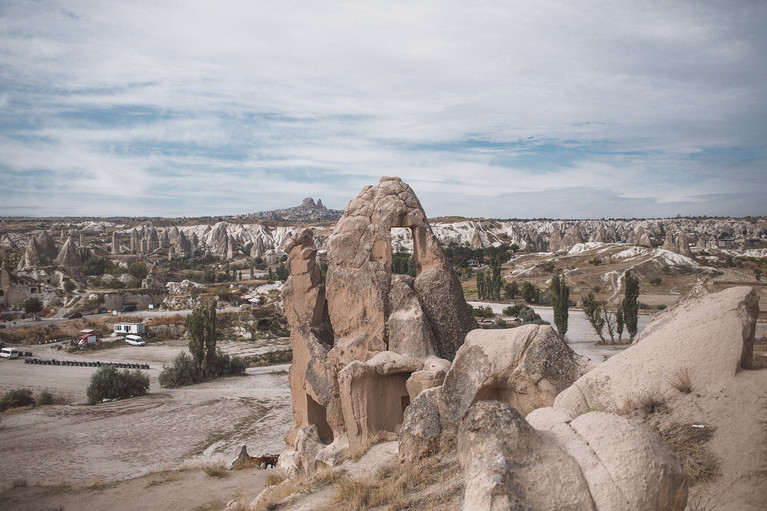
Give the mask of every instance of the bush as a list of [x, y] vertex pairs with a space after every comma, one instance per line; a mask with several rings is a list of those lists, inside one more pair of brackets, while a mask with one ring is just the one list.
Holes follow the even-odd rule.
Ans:
[[190, 385], [201, 380], [198, 369], [190, 355], [183, 351], [175, 358], [172, 366], [163, 368], [163, 370], [159, 376], [159, 382], [161, 386], [169, 388]]
[[40, 312], [43, 308], [43, 304], [41, 300], [35, 297], [31, 297], [23, 301], [22, 305], [25, 313], [35, 313]]
[[507, 307], [503, 310], [503, 314], [510, 317], [515, 317], [519, 320], [521, 324], [540, 324], [538, 325], [548, 324], [548, 322], [544, 321], [532, 308], [522, 304], [518, 304], [513, 306]]
[[95, 404], [106, 399], [113, 400], [128, 398], [147, 394], [149, 389], [149, 380], [148, 376], [138, 370], [131, 372], [126, 369], [122, 372], [118, 371], [113, 365], [106, 365], [98, 369], [91, 377], [90, 383], [86, 392], [89, 404]]
[[479, 306], [477, 307], [471, 307], [471, 312], [474, 317], [491, 318], [495, 316], [490, 306]]
[[244, 374], [246, 367], [245, 361], [241, 358], [236, 356], [231, 356], [218, 350], [216, 354], [216, 357], [214, 365], [214, 376], [220, 376], [240, 374]]
[[[203, 381], [205, 379], [189, 354], [183, 351], [175, 358], [172, 366], [163, 368], [163, 370], [159, 376], [159, 382], [162, 387], [169, 388], [190, 385]], [[244, 374], [246, 367], [246, 363], [242, 358], [225, 354], [217, 349], [212, 368], [209, 373], [209, 377], [215, 378], [220, 376]]]
[[5, 394], [0, 402], [0, 411], [5, 411], [8, 409], [35, 405], [35, 400], [32, 396], [32, 391], [28, 389], [23, 388], [21, 389], [12, 389]]
[[47, 405], [52, 405], [54, 402], [54, 398], [51, 392], [47, 390], [43, 390], [38, 397], [37, 402], [36, 400], [36, 405], [40, 406]]

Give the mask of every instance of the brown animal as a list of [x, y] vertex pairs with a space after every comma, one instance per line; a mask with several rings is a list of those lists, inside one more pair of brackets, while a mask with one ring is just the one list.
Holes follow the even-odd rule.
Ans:
[[265, 455], [260, 457], [254, 457], [259, 459], [259, 465], [263, 465], [265, 469], [266, 468], [272, 467], [272, 468], [276, 467], [278, 460], [278, 455]]

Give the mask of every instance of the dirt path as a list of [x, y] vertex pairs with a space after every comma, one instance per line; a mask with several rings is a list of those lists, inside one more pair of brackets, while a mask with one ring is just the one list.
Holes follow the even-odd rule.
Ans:
[[[134, 509], [194, 509], [201, 504], [253, 489], [254, 497], [263, 486], [264, 471], [250, 471], [250, 476], [239, 473], [223, 478], [210, 478], [199, 469], [201, 465], [220, 462], [229, 465], [244, 443], [251, 455], [278, 454], [284, 447], [283, 437], [291, 422], [291, 402], [287, 376], [288, 365], [248, 369], [246, 376], [227, 378], [178, 389], [161, 389], [157, 379], [163, 365], [169, 365], [186, 343], [170, 342], [139, 347], [125, 346], [84, 354], [69, 354], [42, 344], [28, 347], [37, 358], [46, 358], [149, 363], [150, 391], [148, 396], [92, 406], [78, 404], [41, 407], [27, 411], [2, 415], [0, 419], [0, 492], [0, 509]], [[31, 388], [36, 396], [44, 388], [77, 404], [85, 401], [85, 391], [95, 368], [25, 364], [23, 360], [4, 360], [0, 361], [0, 393], [15, 388]], [[242, 343], [221, 343], [224, 351], [240, 351]], [[173, 481], [152, 483], [151, 476], [159, 472]], [[116, 498], [121, 504], [104, 505]], [[191, 466], [197, 469], [178, 472]]]

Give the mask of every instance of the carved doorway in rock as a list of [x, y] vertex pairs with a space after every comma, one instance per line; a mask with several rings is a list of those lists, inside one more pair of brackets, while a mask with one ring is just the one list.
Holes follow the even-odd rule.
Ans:
[[307, 394], [306, 396], [307, 402], [307, 422], [316, 426], [321, 440], [325, 445], [332, 443], [334, 439], [334, 435], [332, 429], [327, 421], [326, 408], [315, 401], [312, 397]]

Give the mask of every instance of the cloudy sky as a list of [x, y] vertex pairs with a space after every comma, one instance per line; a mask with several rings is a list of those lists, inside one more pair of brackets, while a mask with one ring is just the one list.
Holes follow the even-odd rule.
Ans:
[[0, 215], [181, 216], [229, 215], [294, 206], [308, 195], [340, 210], [365, 186], [385, 175], [398, 175], [414, 188], [429, 216], [454, 215], [505, 218], [570, 218], [767, 215], [767, 2], [761, 1], [443, 1], [217, 1], [1, 0], [0, 5]]

